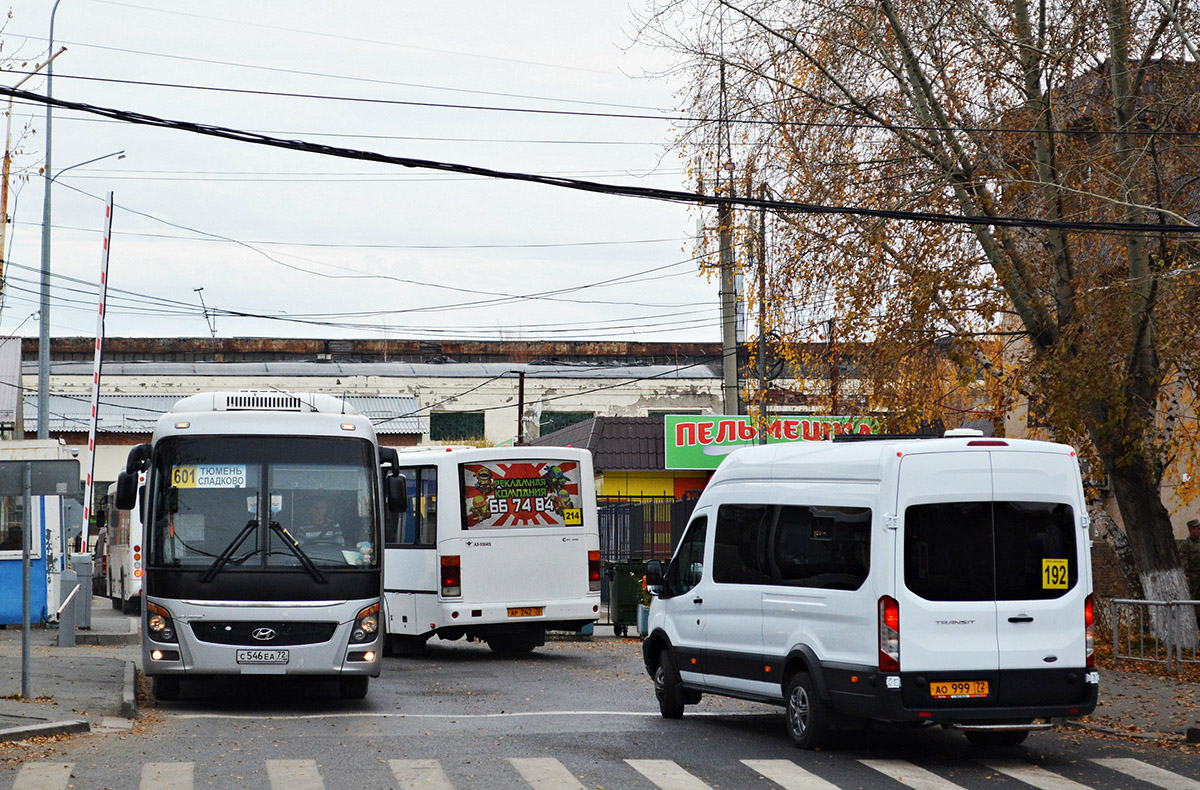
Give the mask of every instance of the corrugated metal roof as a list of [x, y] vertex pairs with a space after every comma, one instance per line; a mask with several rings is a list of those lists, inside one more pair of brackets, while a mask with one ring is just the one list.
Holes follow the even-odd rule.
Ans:
[[[114, 393], [101, 395], [97, 416], [97, 433], [152, 433], [158, 418], [182, 398], [184, 394], [137, 394]], [[419, 402], [414, 396], [362, 396], [350, 395], [345, 398], [350, 406], [371, 420], [378, 435], [418, 435], [427, 432], [427, 418], [418, 416]], [[90, 396], [51, 393], [49, 403], [49, 428], [51, 432], [88, 432], [91, 411]], [[26, 393], [24, 400], [24, 430], [27, 435], [37, 434], [37, 393]]]
[[[407, 378], [498, 378], [507, 376], [515, 378], [517, 373], [524, 372], [527, 379], [541, 378], [703, 380], [720, 378], [720, 371], [708, 364], [679, 367], [671, 365], [532, 364], [496, 363], [464, 363], [348, 362], [331, 360], [306, 362], [286, 361], [254, 362], [105, 362], [103, 372], [110, 376], [154, 376], [255, 377], [340, 377], [369, 376]], [[92, 361], [53, 361], [49, 372], [54, 376], [77, 375], [92, 376]], [[24, 362], [24, 375], [37, 375], [37, 362]]]
[[532, 441], [530, 445], [544, 445], [585, 447], [591, 451], [595, 468], [602, 471], [664, 470], [665, 466], [664, 447], [664, 419], [660, 416], [645, 417], [597, 417], [577, 423]]

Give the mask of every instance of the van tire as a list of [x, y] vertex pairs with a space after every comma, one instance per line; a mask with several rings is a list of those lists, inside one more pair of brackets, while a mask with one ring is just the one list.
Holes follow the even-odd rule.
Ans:
[[152, 694], [157, 701], [169, 701], [177, 699], [180, 693], [180, 677], [169, 675], [154, 675], [151, 679], [151, 688]]
[[339, 677], [339, 690], [341, 697], [345, 699], [356, 700], [364, 699], [367, 695], [369, 684], [369, 677], [365, 675], [356, 675], [352, 676], [343, 676]]
[[991, 731], [981, 730], [964, 730], [964, 734], [970, 744], [977, 747], [1010, 747], [1022, 744], [1027, 739], [1030, 730]]
[[807, 671], [801, 671], [792, 676], [787, 687], [785, 720], [789, 736], [796, 746], [803, 749], [812, 749], [818, 747], [824, 741], [829, 725], [831, 715], [827, 705], [818, 698], [815, 682]]
[[682, 717], [685, 705], [685, 690], [682, 685], [679, 673], [669, 649], [665, 648], [660, 652], [658, 664], [653, 677], [655, 693], [662, 717], [668, 719], [678, 719]]

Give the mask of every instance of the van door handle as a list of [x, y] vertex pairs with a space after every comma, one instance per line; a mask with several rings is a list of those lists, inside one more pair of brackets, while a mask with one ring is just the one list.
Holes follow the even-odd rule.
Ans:
[[1034, 618], [1032, 616], [1024, 615], [1019, 616], [1009, 617], [1008, 620], [1011, 623], [1024, 623], [1033, 622]]
[[699, 597], [697, 597], [693, 599], [693, 603], [698, 605], [703, 603], [703, 599]]

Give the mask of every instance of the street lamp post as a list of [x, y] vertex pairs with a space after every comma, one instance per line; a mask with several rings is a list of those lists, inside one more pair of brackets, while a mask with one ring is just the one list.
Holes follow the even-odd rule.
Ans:
[[[51, 187], [53, 179], [51, 173], [52, 111], [51, 104], [47, 101], [46, 111], [44, 184], [40, 284], [40, 324], [38, 358], [38, 422], [37, 435], [39, 439], [48, 439], [49, 355], [50, 236], [51, 226]], [[55, 0], [50, 17], [49, 36], [49, 51], [53, 52], [54, 40], [54, 19], [60, 0]], [[47, 99], [52, 99], [53, 66], [48, 62], [46, 71], [47, 75], [46, 92]]]
[[[39, 346], [38, 391], [38, 439], [48, 439], [49, 339], [48, 318], [49, 300], [49, 198], [44, 202], [42, 265], [41, 320]], [[58, 177], [70, 170], [112, 157], [125, 158], [124, 149], [86, 160], [62, 169], [46, 179], [45, 193], [49, 196], [51, 186]]]

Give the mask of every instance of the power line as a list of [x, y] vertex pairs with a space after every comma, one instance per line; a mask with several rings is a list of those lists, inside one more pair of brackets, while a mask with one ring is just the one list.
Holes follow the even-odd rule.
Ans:
[[391, 156], [375, 152], [344, 148], [297, 140], [286, 140], [220, 126], [161, 118], [145, 114], [50, 98], [7, 87], [0, 87], [0, 94], [141, 125], [177, 130], [250, 144], [362, 161], [373, 161], [405, 167], [475, 175], [496, 179], [538, 184], [592, 193], [688, 204], [737, 206], [768, 209], [776, 212], [822, 215], [841, 215], [958, 225], [1050, 229], [1090, 232], [1192, 235], [1200, 232], [1200, 226], [1193, 225], [1091, 221], [1057, 221], [997, 215], [977, 216], [854, 207], [840, 207], [751, 197], [719, 196], [675, 190], [606, 184], [585, 180], [500, 170], [434, 160]]

